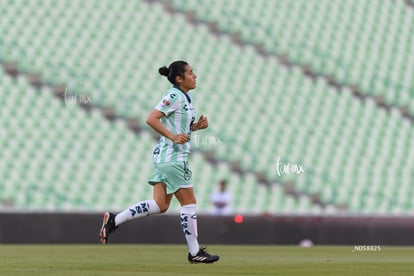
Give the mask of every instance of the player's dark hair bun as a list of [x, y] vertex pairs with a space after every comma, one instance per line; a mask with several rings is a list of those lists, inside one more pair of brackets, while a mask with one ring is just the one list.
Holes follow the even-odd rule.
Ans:
[[159, 70], [159, 74], [164, 75], [162, 76], [167, 76], [168, 78], [169, 70], [166, 66], [162, 66], [164, 67], [160, 67]]
[[167, 78], [172, 84], [176, 85], [176, 77], [179, 76], [183, 78], [186, 78], [184, 77], [186, 66], [189, 64], [185, 61], [178, 60], [180, 61], [174, 61], [174, 62], [170, 64], [168, 68], [165, 66], [159, 68], [159, 74], [167, 77]]

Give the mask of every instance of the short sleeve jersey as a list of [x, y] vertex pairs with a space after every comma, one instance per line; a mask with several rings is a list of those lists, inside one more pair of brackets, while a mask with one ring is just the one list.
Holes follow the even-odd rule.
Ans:
[[[195, 111], [189, 94], [181, 91], [178, 87], [174, 86], [167, 91], [159, 103], [154, 108], [162, 112], [165, 116], [161, 118], [162, 124], [170, 131], [174, 134], [186, 134], [191, 135], [191, 127], [195, 119]], [[183, 144], [177, 144], [165, 137], [161, 136], [155, 148], [153, 156], [153, 163], [160, 163], [180, 161], [187, 161], [191, 148], [190, 140]]]

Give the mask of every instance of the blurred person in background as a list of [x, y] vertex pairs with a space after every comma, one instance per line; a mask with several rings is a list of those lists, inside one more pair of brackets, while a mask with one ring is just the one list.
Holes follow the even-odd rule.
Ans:
[[177, 198], [181, 206], [180, 219], [183, 232], [188, 245], [189, 252], [187, 260], [191, 263], [212, 263], [219, 260], [219, 256], [208, 254], [204, 248], [200, 248], [198, 241], [196, 206], [196, 200], [193, 188], [192, 173], [188, 164], [188, 157], [190, 153], [190, 132], [208, 128], [208, 119], [202, 115], [195, 123], [195, 109], [189, 91], [196, 88], [196, 81], [197, 77], [188, 63], [184, 61], [174, 61], [168, 68], [164, 66], [159, 69], [159, 73], [164, 76], [172, 83], [173, 87], [169, 89], [148, 116], [146, 123], [154, 129], [161, 136], [153, 152], [153, 171], [148, 183], [153, 186], [153, 198], [139, 202], [116, 215], [109, 212], [103, 213], [103, 222], [99, 232], [101, 243], [106, 244], [109, 237], [119, 225], [130, 220], [166, 212], [170, 205], [173, 195]]
[[220, 181], [218, 189], [215, 190], [211, 195], [211, 201], [213, 205], [213, 208], [212, 213], [215, 215], [226, 215], [230, 214], [231, 210], [231, 195], [229, 191], [227, 189], [227, 181], [223, 179], [223, 180]]

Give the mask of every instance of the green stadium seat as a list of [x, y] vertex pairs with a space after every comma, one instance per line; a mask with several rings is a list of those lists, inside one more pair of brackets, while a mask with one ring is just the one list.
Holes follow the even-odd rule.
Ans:
[[[135, 118], [141, 122], [159, 99], [159, 91], [164, 91], [169, 87], [156, 73], [157, 68], [178, 57], [189, 59], [199, 77], [199, 88], [192, 94], [199, 107], [198, 113], [209, 116], [210, 128], [204, 133], [221, 139], [221, 146], [203, 145], [196, 149], [194, 161], [194, 180], [199, 190], [201, 211], [208, 212], [209, 194], [220, 178], [229, 178], [234, 196], [234, 211], [253, 212], [322, 212], [321, 208], [311, 203], [309, 195], [315, 192], [331, 204], [328, 211], [335, 212], [335, 204], [348, 204], [352, 211], [377, 212], [409, 212], [414, 203], [395, 192], [399, 183], [404, 183], [410, 169], [390, 170], [388, 160], [394, 160], [395, 164], [410, 164], [412, 124], [401, 116], [397, 109], [387, 112], [377, 106], [373, 97], [382, 95], [388, 105], [406, 106], [414, 115], [413, 72], [410, 38], [414, 32], [411, 15], [401, 3], [361, 3], [355, 0], [336, 3], [326, 0], [312, 2], [251, 0], [207, 3], [200, 1], [174, 0], [173, 5], [183, 12], [194, 11], [197, 18], [208, 23], [216, 21], [220, 30], [228, 35], [212, 36], [205, 25], [191, 26], [183, 15], [166, 13], [161, 3], [118, 1], [24, 1], [0, 4], [2, 23], [0, 27], [0, 62], [17, 61], [21, 71], [39, 73], [48, 84], [66, 84], [70, 92], [89, 95], [93, 103], [101, 107], [113, 106], [117, 115]], [[25, 198], [16, 194], [28, 187], [47, 187], [53, 196], [34, 195], [30, 202], [34, 208], [59, 209], [103, 209], [101, 201], [110, 201], [114, 209], [124, 208], [138, 197], [151, 196], [151, 188], [145, 184], [151, 169], [150, 149], [155, 145], [148, 128], [138, 136], [131, 133], [124, 123], [108, 123], [99, 111], [85, 112], [74, 106], [69, 106], [53, 97], [49, 88], [32, 89], [24, 77], [13, 81], [2, 72], [0, 76], [0, 87], [13, 96], [0, 98], [1, 115], [0, 122], [8, 134], [0, 142], [10, 149], [1, 154], [5, 161], [3, 166], [17, 168], [20, 174], [5, 172], [7, 183], [22, 182], [6, 194], [16, 196], [16, 206], [22, 209]], [[274, 55], [284, 54], [297, 64], [306, 64], [319, 74], [332, 76], [348, 85], [357, 84], [369, 98], [363, 101], [353, 96], [349, 88], [335, 89], [329, 86], [323, 78], [308, 79], [297, 65], [289, 69], [273, 58], [265, 58], [257, 54], [253, 45], [258, 43], [264, 45], [266, 51]], [[302, 175], [277, 175], [273, 164], [277, 155], [287, 161], [302, 163], [306, 172]], [[284, 195], [278, 182], [290, 181], [304, 195], [297, 199]], [[110, 190], [120, 189], [119, 194], [106, 197], [83, 193], [85, 186], [90, 192], [103, 187]], [[262, 171], [274, 185], [268, 193], [252, 175]], [[367, 185], [378, 195], [387, 187], [390, 193], [388, 203], [380, 203], [378, 198], [366, 195]], [[222, 161], [218, 167], [207, 165], [201, 154], [208, 149]], [[238, 162], [241, 168], [252, 173], [245, 177], [232, 172], [229, 163]], [[230, 33], [240, 33], [242, 41], [251, 45], [238, 48], [229, 37]], [[174, 43], [182, 31], [194, 38], [190, 43]], [[57, 173], [45, 173], [45, 167], [29, 164], [33, 158]], [[337, 25], [338, 19], [348, 25]], [[175, 202], [172, 210], [179, 210]]]

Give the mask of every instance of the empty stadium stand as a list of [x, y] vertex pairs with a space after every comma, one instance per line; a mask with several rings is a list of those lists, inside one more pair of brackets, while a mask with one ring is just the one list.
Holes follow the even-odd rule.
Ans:
[[[155, 142], [152, 131], [142, 123], [169, 84], [157, 74], [157, 68], [176, 59], [189, 60], [198, 76], [198, 88], [192, 93], [199, 114], [207, 114], [211, 127], [193, 138], [192, 170], [201, 212], [209, 212], [209, 195], [221, 178], [227, 178], [233, 195], [233, 211], [245, 213], [321, 213], [356, 212], [381, 214], [414, 213], [414, 193], [411, 183], [414, 176], [413, 121], [402, 113], [414, 114], [414, 57], [411, 48], [414, 31], [413, 12], [401, 1], [329, 1], [225, 1], [136, 1], [39, 1], [20, 0], [0, 2], [0, 61], [4, 66], [16, 63], [19, 73], [15, 79], [0, 69], [0, 126], [0, 171], [2, 175], [0, 201], [19, 209], [64, 210], [119, 210], [151, 195], [151, 188], [145, 184], [151, 172], [151, 152]], [[63, 97], [55, 97], [57, 85], [65, 86]], [[140, 129], [135, 132], [128, 127], [130, 120], [138, 122]], [[116, 119], [110, 120], [104, 116], [108, 109], [114, 112]], [[82, 108], [80, 102], [86, 99], [92, 108]], [[32, 82], [37, 76], [42, 85]], [[172, 210], [179, 210], [175, 201]]]

